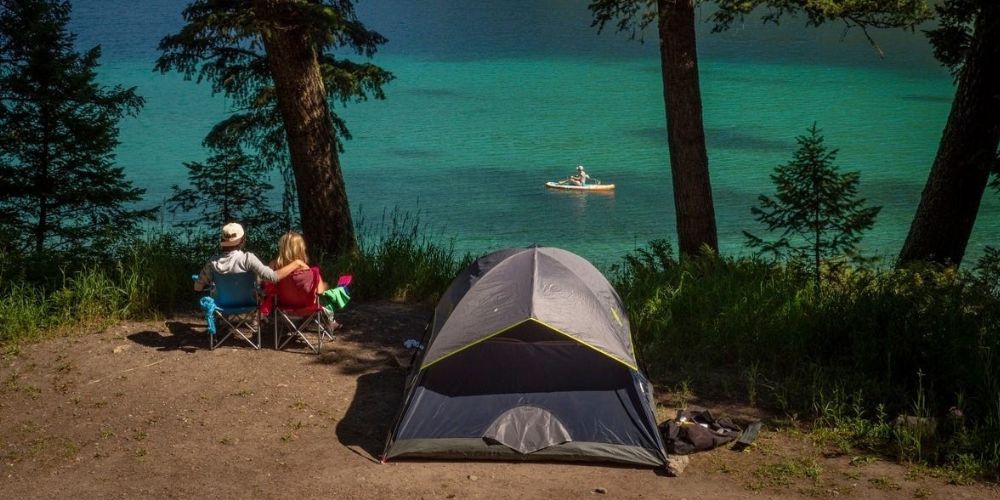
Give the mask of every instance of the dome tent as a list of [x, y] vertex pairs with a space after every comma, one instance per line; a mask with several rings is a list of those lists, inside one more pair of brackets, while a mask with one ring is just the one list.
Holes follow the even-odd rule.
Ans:
[[663, 465], [667, 456], [656, 426], [651, 386], [637, 368], [628, 323], [620, 298], [603, 275], [591, 264], [575, 254], [557, 248], [535, 247], [500, 250], [480, 258], [457, 276], [439, 301], [424, 341], [426, 346], [408, 376], [402, 407], [389, 435], [383, 460], [400, 457], [447, 458], [542, 459], [615, 462], [653, 466]]

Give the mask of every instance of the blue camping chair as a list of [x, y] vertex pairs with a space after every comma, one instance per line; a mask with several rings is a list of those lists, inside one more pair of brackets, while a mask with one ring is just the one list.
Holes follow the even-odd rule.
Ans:
[[232, 336], [244, 340], [256, 349], [261, 349], [260, 317], [258, 307], [258, 298], [256, 276], [251, 272], [225, 274], [213, 273], [214, 291], [214, 305], [205, 311], [212, 317], [209, 321], [217, 319], [222, 331], [218, 331], [210, 325], [209, 330], [210, 349], [214, 349]]

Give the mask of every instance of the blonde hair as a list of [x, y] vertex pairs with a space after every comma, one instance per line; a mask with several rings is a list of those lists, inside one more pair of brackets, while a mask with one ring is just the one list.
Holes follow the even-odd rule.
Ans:
[[293, 231], [289, 231], [280, 238], [278, 248], [279, 252], [276, 261], [278, 269], [283, 267], [298, 259], [308, 264], [308, 259], [306, 251], [306, 246], [304, 238], [298, 233]]

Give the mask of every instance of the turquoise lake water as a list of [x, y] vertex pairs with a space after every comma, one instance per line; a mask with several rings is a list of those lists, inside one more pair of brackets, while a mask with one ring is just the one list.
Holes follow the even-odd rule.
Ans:
[[[585, 1], [538, 1], [381, 0], [359, 2], [360, 19], [391, 40], [374, 60], [398, 77], [386, 89], [388, 100], [353, 104], [338, 110], [354, 135], [341, 158], [352, 208], [370, 220], [395, 207], [416, 213], [443, 238], [454, 238], [458, 250], [474, 252], [533, 243], [562, 247], [598, 261], [610, 262], [651, 238], [674, 239], [674, 214], [669, 183], [661, 80], [655, 32], [645, 44], [591, 28]], [[899, 252], [939, 142], [953, 93], [952, 77], [935, 63], [924, 36], [895, 30], [875, 33], [886, 57], [881, 60], [859, 32], [844, 33], [840, 25], [811, 30], [793, 19], [777, 27], [751, 20], [723, 34], [711, 34], [707, 23], [699, 28], [700, 68], [712, 178], [722, 252], [744, 252], [742, 230], [760, 231], [748, 212], [758, 194], [772, 192], [769, 176], [775, 166], [788, 161], [795, 147], [794, 138], [816, 121], [830, 145], [838, 149], [841, 169], [862, 171], [862, 194], [884, 209], [864, 243], [867, 252], [890, 257]], [[101, 80], [136, 87], [147, 103], [139, 117], [122, 122], [118, 159], [134, 183], [146, 189], [149, 204], [161, 203], [173, 184], [186, 182], [183, 162], [206, 158], [200, 143], [208, 129], [228, 113], [225, 99], [211, 96], [208, 86], [152, 72], [158, 40], [181, 27], [182, 0], [145, 0], [140, 6], [121, 0], [76, 0], [72, 27], [81, 46], [103, 45]], [[618, 185], [613, 195], [550, 192], [542, 183], [568, 176], [577, 164], [585, 164], [592, 176]], [[987, 193], [970, 245], [970, 257], [1000, 239], [1000, 195]]]

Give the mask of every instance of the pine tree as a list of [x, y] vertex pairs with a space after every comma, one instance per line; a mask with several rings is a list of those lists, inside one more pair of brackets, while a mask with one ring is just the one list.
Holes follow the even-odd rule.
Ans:
[[338, 154], [341, 149], [340, 138], [351, 138], [345, 124], [331, 109], [332, 104], [384, 97], [382, 86], [394, 76], [371, 63], [357, 63], [339, 56], [348, 51], [370, 58], [386, 39], [367, 28], [357, 19], [352, 0], [193, 0], [183, 11], [186, 24], [179, 32], [162, 39], [156, 69], [162, 72], [178, 71], [187, 78], [210, 81], [214, 92], [224, 94], [237, 106], [237, 113], [215, 126], [205, 142], [218, 148], [235, 142], [258, 154], [259, 160], [268, 165], [288, 165], [294, 176], [283, 175], [290, 189], [292, 179], [305, 237], [310, 241], [310, 250], [338, 255], [353, 252], [357, 245]]
[[872, 227], [882, 207], [865, 207], [866, 200], [858, 197], [859, 172], [841, 173], [834, 163], [838, 151], [828, 149], [815, 123], [806, 135], [797, 137], [798, 149], [789, 163], [777, 167], [770, 178], [777, 188], [773, 198], [763, 195], [758, 196], [759, 206], [751, 208], [751, 212], [757, 221], [765, 225], [768, 232], [779, 232], [778, 239], [770, 242], [744, 231], [749, 246], [780, 257], [788, 257], [795, 261], [809, 263], [817, 290], [820, 285], [822, 263], [826, 260], [845, 256], [861, 258], [858, 246], [863, 232]]
[[12, 251], [23, 252], [33, 247], [34, 251], [98, 248], [122, 235], [152, 212], [129, 209], [128, 204], [139, 201], [144, 190], [136, 188], [125, 178], [122, 167], [115, 165], [113, 151], [118, 143], [118, 122], [124, 116], [137, 114], [143, 103], [134, 88], [102, 87], [95, 80], [100, 54], [99, 46], [78, 54], [73, 47], [75, 36], [66, 29], [71, 9], [69, 3], [50, 0], [0, 0], [0, 195], [0, 230], [5, 236], [0, 239]]
[[248, 233], [262, 234], [267, 233], [276, 234], [291, 227], [291, 222], [269, 207], [268, 196], [273, 187], [267, 182], [268, 168], [249, 158], [237, 145], [223, 149], [212, 149], [213, 154], [205, 163], [195, 162], [184, 163], [188, 172], [189, 186], [184, 188], [177, 185], [172, 186], [173, 194], [166, 202], [167, 208], [173, 213], [193, 213], [193, 218], [180, 222], [178, 226], [192, 229], [220, 227], [229, 222], [239, 222], [247, 228]]

